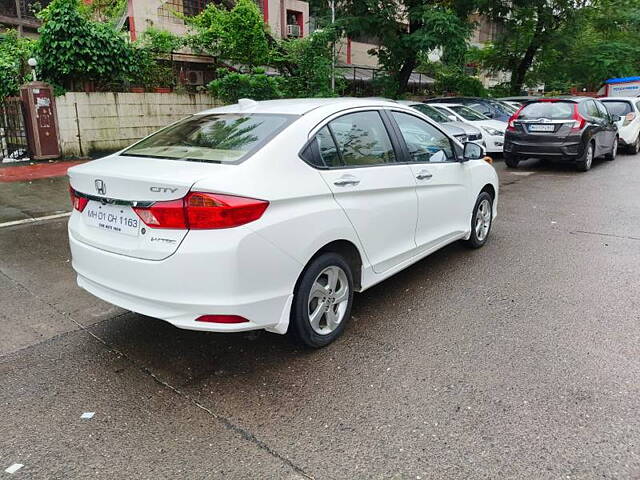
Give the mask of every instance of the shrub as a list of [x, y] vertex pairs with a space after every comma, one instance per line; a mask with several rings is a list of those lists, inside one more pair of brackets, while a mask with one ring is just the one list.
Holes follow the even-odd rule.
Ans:
[[44, 24], [39, 28], [40, 36], [37, 49], [40, 75], [46, 80], [59, 85], [70, 86], [73, 81], [91, 81], [102, 84], [127, 81], [132, 61], [132, 49], [120, 32], [116, 31], [112, 25], [92, 21], [87, 17], [86, 9], [81, 7], [79, 0], [53, 0], [39, 15]]
[[28, 80], [28, 75], [29, 71], [26, 62], [33, 50], [33, 42], [29, 40], [19, 37], [15, 31], [8, 31], [0, 35], [0, 99], [9, 95], [16, 95], [21, 84]]
[[230, 72], [224, 69], [219, 69], [217, 73], [219, 77], [209, 83], [208, 88], [211, 94], [225, 102], [230, 103], [234, 103], [241, 98], [250, 98], [256, 100], [263, 100], [281, 98], [285, 95], [282, 88], [282, 78], [278, 77], [273, 77], [266, 75], [262, 69], [255, 69], [250, 73]]

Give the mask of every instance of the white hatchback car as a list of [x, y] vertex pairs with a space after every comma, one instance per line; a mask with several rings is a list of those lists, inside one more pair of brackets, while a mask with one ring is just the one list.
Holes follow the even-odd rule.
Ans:
[[359, 99], [304, 99], [257, 102], [249, 100], [196, 114], [170, 126], [113, 155], [69, 169], [73, 211], [69, 223], [69, 240], [79, 285], [101, 299], [139, 313], [165, 320], [180, 328], [220, 332], [262, 329], [282, 334], [289, 332], [307, 346], [322, 347], [338, 337], [349, 318], [354, 292], [363, 291], [449, 243], [460, 240], [477, 249], [487, 241], [498, 201], [498, 178], [492, 166], [483, 160], [484, 150], [476, 143], [459, 144], [418, 111], [394, 102]]
[[640, 97], [605, 97], [599, 99], [604, 105], [610, 115], [621, 118], [617, 121], [620, 144], [626, 148], [629, 153], [636, 154], [640, 152]]
[[492, 119], [471, 108], [461, 104], [439, 103], [428, 103], [446, 115], [453, 121], [459, 121], [468, 123], [481, 129], [483, 135], [483, 139], [488, 153], [502, 153], [504, 148], [504, 139], [507, 123], [497, 120]]

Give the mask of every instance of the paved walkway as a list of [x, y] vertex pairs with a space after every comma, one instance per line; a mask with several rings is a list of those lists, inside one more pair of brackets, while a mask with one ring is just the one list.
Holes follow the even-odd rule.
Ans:
[[66, 161], [39, 163], [34, 163], [26, 165], [6, 166], [0, 166], [0, 182], [20, 182], [44, 178], [61, 177], [66, 176], [68, 168], [86, 161], [84, 160], [78, 160], [76, 161]]

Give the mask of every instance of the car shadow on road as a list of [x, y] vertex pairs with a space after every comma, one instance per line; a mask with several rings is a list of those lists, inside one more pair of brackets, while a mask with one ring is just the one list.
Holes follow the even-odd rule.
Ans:
[[[574, 163], [561, 161], [546, 160], [531, 158], [526, 160], [521, 161], [516, 169], [506, 169], [507, 172], [517, 172], [520, 170], [543, 172], [572, 173], [578, 174], [583, 172], [578, 171]], [[591, 169], [597, 169], [603, 165], [609, 163], [609, 162], [603, 159], [594, 159]]]
[[327, 364], [335, 357], [362, 357], [388, 355], [394, 348], [398, 339], [388, 342], [386, 337], [390, 320], [402, 322], [407, 311], [406, 306], [416, 302], [417, 294], [421, 300], [432, 297], [439, 284], [432, 279], [440, 278], [447, 282], [448, 273], [456, 270], [460, 260], [471, 254], [458, 242], [442, 249], [354, 298], [353, 317], [345, 332], [335, 343], [321, 350], [314, 350], [298, 347], [286, 336], [263, 332], [253, 332], [225, 334], [181, 330], [163, 321], [131, 312], [90, 327], [90, 331], [118, 352], [122, 353], [139, 366], [152, 372], [168, 383], [180, 387], [196, 384], [218, 378], [241, 378], [248, 383], [257, 382], [267, 372], [282, 372], [293, 365], [303, 375], [316, 369], [318, 362]]

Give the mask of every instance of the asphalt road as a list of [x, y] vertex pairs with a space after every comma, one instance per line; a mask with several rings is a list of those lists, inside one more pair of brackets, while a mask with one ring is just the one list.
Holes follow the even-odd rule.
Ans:
[[[474, 252], [454, 244], [355, 298], [353, 321], [340, 341], [321, 351], [300, 351], [279, 335], [217, 335], [178, 330], [165, 323], [110, 306], [77, 289], [70, 266], [64, 219], [0, 229], [0, 478], [313, 478], [322, 479], [383, 478], [406, 479], [475, 478], [640, 478], [640, 156], [620, 155], [615, 162], [598, 162], [588, 174], [529, 161], [512, 173], [498, 163], [502, 186], [498, 217], [487, 247]], [[25, 465], [13, 475], [3, 471], [14, 463]], [[96, 412], [92, 419], [79, 418], [85, 412]]]

